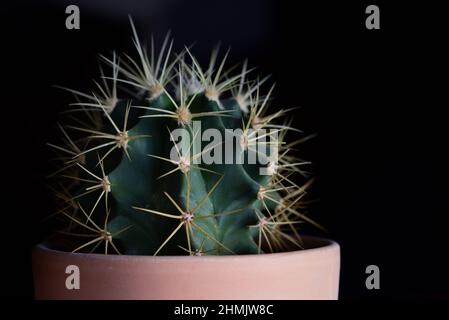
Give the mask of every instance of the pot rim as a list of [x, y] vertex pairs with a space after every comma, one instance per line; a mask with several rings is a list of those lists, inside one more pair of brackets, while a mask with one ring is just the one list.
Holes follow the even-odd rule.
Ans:
[[307, 242], [312, 242], [316, 245], [311, 248], [281, 252], [257, 254], [216, 255], [206, 256], [196, 256], [192, 260], [192, 256], [186, 255], [161, 256], [143, 255], [128, 255], [124, 254], [120, 255], [114, 254], [107, 255], [99, 253], [76, 253], [54, 249], [50, 248], [45, 241], [38, 244], [33, 248], [33, 251], [39, 251], [56, 256], [71, 256], [75, 258], [98, 260], [108, 260], [117, 261], [121, 260], [152, 261], [158, 262], [167, 261], [177, 261], [181, 260], [200, 261], [220, 261], [234, 259], [240, 259], [261, 260], [274, 258], [279, 259], [299, 255], [305, 256], [309, 255], [324, 254], [330, 251], [339, 250], [340, 246], [336, 241], [321, 237], [309, 236], [301, 236], [301, 238]]

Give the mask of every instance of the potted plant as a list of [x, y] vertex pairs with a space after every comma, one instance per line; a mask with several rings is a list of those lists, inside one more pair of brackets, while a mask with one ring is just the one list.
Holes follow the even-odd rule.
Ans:
[[288, 142], [286, 136], [289, 131], [296, 131], [288, 117], [289, 110], [268, 109], [273, 87], [263, 94], [261, 87], [268, 78], [249, 80], [252, 71], [244, 62], [240, 72], [224, 69], [227, 55], [219, 62], [217, 49], [213, 52], [208, 67], [204, 68], [187, 48], [181, 53], [174, 56], [168, 36], [156, 55], [154, 45], [149, 52], [142, 45], [131, 22], [138, 59], [127, 56], [100, 57], [112, 68], [111, 76], [103, 73], [93, 92], [87, 94], [68, 89], [78, 99], [67, 112], [67, 120], [60, 128], [63, 144], [48, 144], [59, 153], [60, 168], [49, 176], [60, 207], [53, 216], [61, 228], [49, 239], [35, 247], [33, 254], [33, 268], [36, 299], [338, 299], [339, 269], [339, 246], [334, 241], [298, 235], [298, 227], [301, 222], [317, 224], [303, 214], [304, 198], [311, 181], [302, 169], [306, 162], [297, 157], [294, 148], [298, 141]]

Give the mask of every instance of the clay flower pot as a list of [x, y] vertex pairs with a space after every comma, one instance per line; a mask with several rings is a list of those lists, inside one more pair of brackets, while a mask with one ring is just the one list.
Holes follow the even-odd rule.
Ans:
[[[42, 244], [35, 248], [33, 254], [33, 272], [36, 299], [178, 299], [182, 300], [199, 299], [338, 299], [340, 259], [339, 245], [332, 241], [320, 238], [304, 237], [304, 241], [310, 249], [280, 253], [255, 255], [219, 256], [137, 256], [72, 253], [53, 250]], [[76, 266], [79, 271], [79, 289], [68, 289], [65, 282], [71, 274], [66, 273], [68, 266]]]

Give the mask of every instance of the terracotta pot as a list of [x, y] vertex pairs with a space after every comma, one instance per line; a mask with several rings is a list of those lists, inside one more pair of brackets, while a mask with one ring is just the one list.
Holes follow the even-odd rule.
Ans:
[[[280, 253], [253, 255], [223, 256], [137, 256], [70, 253], [52, 250], [43, 244], [37, 246], [33, 252], [33, 272], [36, 299], [177, 299], [181, 300], [200, 299], [338, 299], [340, 259], [339, 245], [332, 241], [320, 238], [304, 237], [304, 241], [310, 249]], [[66, 274], [66, 267], [73, 264], [79, 268], [79, 289], [67, 289], [66, 280], [71, 274]]]

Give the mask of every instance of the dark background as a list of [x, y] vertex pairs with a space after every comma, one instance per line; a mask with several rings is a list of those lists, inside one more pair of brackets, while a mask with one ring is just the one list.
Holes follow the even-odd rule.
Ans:
[[[275, 103], [281, 106], [302, 106], [295, 117], [296, 125], [308, 133], [318, 133], [318, 137], [305, 146], [304, 157], [313, 161], [317, 179], [312, 194], [321, 201], [311, 208], [313, 217], [330, 231], [324, 235], [340, 242], [342, 257], [340, 298], [345, 299], [415, 298], [449, 298], [448, 226], [444, 217], [449, 213], [446, 127], [447, 89], [443, 43], [448, 39], [442, 28], [444, 21], [437, 16], [443, 10], [435, 5], [397, 2], [395, 6], [378, 1], [371, 3], [339, 1], [320, 2], [298, 1], [185, 1], [177, 0], [135, 1], [47, 1], [38, 3], [17, 1], [1, 3], [1, 117], [0, 144], [2, 151], [0, 172], [3, 188], [1, 196], [2, 274], [2, 289], [12, 298], [32, 298], [30, 250], [43, 233], [39, 220], [51, 211], [51, 196], [45, 189], [45, 174], [48, 167], [49, 151], [45, 143], [53, 139], [58, 112], [71, 102], [69, 95], [51, 86], [57, 84], [86, 91], [92, 87], [91, 79], [98, 76], [97, 53], [109, 54], [112, 50], [132, 52], [131, 33], [127, 15], [131, 14], [142, 37], [152, 34], [160, 41], [170, 28], [178, 49], [196, 41], [193, 52], [206, 62], [211, 49], [220, 39], [223, 47], [231, 47], [231, 64], [245, 58], [263, 74], [270, 74], [277, 85]], [[365, 25], [365, 7], [370, 4], [379, 5], [381, 13], [381, 30], [366, 30]], [[369, 291], [365, 287], [365, 267], [371, 264], [379, 265], [381, 273], [381, 289]], [[70, 4], [79, 5], [81, 13], [81, 30], [65, 29], [65, 7]]]

